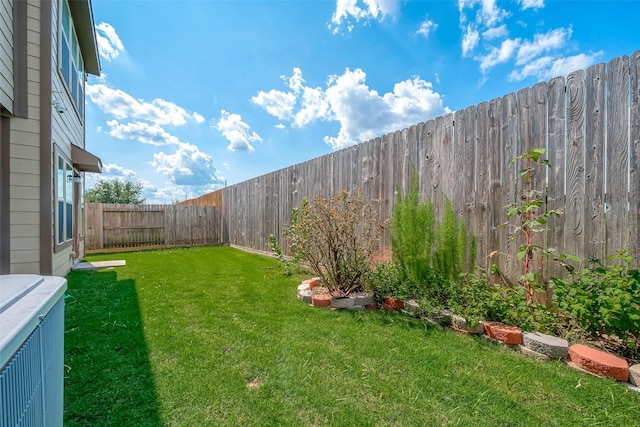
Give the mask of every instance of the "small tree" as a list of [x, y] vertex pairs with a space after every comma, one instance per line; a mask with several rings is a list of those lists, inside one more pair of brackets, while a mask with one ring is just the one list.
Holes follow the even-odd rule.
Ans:
[[127, 180], [121, 180], [116, 178], [111, 180], [103, 179], [98, 180], [94, 186], [85, 193], [85, 201], [91, 203], [107, 203], [130, 204], [143, 204], [145, 200], [141, 195], [144, 188], [142, 182], [134, 182]]
[[306, 261], [316, 275], [320, 277], [333, 296], [343, 296], [362, 290], [366, 276], [369, 271], [372, 256], [379, 246], [379, 238], [382, 227], [377, 223], [377, 213], [363, 200], [361, 192], [353, 195], [345, 190], [334, 197], [327, 199], [316, 196], [310, 204], [305, 198], [300, 209], [294, 212], [294, 219], [286, 234], [292, 255], [296, 258]]

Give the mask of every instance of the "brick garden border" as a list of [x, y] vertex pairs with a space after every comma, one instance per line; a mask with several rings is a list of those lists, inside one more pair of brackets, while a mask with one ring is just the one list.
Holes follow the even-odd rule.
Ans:
[[[475, 325], [470, 324], [462, 317], [447, 310], [441, 312], [435, 312], [430, 321], [449, 327], [455, 331], [472, 335], [481, 335], [496, 342], [522, 352], [539, 360], [560, 360], [575, 369], [583, 371], [602, 378], [610, 378], [627, 384], [633, 391], [640, 392], [640, 363], [630, 366], [625, 359], [581, 344], [570, 345], [567, 340], [537, 332], [524, 332], [517, 327], [498, 322], [480, 322]], [[311, 306], [335, 309], [360, 310], [365, 309], [378, 309], [373, 294], [363, 293], [348, 297], [333, 297], [326, 292], [313, 291], [321, 281], [316, 277], [303, 281], [298, 287], [298, 298]], [[393, 297], [385, 297], [380, 309], [392, 311], [401, 311], [413, 317], [419, 317], [419, 305], [413, 300], [403, 301]]]

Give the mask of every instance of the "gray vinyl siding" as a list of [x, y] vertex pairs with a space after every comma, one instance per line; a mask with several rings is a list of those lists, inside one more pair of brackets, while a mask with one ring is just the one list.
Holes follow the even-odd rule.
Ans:
[[13, 113], [14, 91], [13, 60], [13, 4], [14, 0], [4, 0], [0, 2], [0, 106]]

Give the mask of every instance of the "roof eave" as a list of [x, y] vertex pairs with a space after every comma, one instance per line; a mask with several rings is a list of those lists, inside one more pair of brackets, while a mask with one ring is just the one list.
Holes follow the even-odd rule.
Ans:
[[100, 76], [101, 68], [92, 10], [91, 0], [69, 0], [69, 5], [82, 55], [86, 72], [98, 76]]

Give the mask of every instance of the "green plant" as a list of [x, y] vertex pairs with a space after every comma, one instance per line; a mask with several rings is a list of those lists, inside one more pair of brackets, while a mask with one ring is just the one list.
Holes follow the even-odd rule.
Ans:
[[[529, 315], [527, 325], [541, 324], [536, 318], [536, 308], [543, 307], [534, 298], [537, 293], [544, 294], [543, 301], [548, 298], [550, 290], [550, 279], [544, 276], [545, 262], [548, 258], [558, 263], [569, 271], [574, 270], [569, 261], [581, 261], [576, 257], [565, 254], [558, 254], [542, 245], [542, 236], [547, 230], [547, 224], [551, 218], [562, 214], [561, 210], [546, 209], [545, 198], [546, 188], [541, 189], [535, 188], [535, 176], [544, 177], [547, 170], [540, 170], [541, 167], [551, 168], [549, 161], [544, 158], [545, 148], [535, 148], [513, 159], [512, 163], [519, 162], [522, 167], [515, 181], [520, 183], [522, 191], [520, 202], [510, 205], [507, 214], [507, 219], [511, 220], [517, 216], [516, 224], [506, 223], [502, 225], [511, 225], [516, 230], [510, 235], [512, 239], [521, 242], [515, 255], [501, 254], [497, 251], [491, 252], [490, 257], [498, 254], [513, 257], [521, 263], [522, 271], [519, 282], [523, 289]], [[498, 265], [493, 265], [493, 271], [499, 271]], [[548, 312], [538, 310], [548, 318]]]
[[394, 296], [400, 299], [405, 299], [409, 297], [409, 283], [405, 275], [401, 270], [397, 263], [393, 262], [387, 262], [383, 263], [377, 263], [367, 276], [365, 288], [369, 291], [373, 292], [378, 303], [381, 303], [386, 296]]
[[287, 257], [283, 254], [281, 246], [278, 242], [276, 236], [270, 233], [269, 238], [271, 249], [273, 254], [279, 262], [280, 265], [283, 269], [285, 275], [289, 276], [302, 273], [303, 269], [300, 263], [300, 260], [294, 256], [290, 257]]
[[628, 255], [628, 251], [619, 251], [614, 255], [610, 256], [608, 264], [604, 265], [598, 260], [591, 260], [591, 266], [584, 269], [570, 281], [554, 280], [554, 292], [559, 309], [570, 318], [570, 323], [587, 333], [592, 339], [610, 341], [613, 335], [617, 336], [622, 342], [628, 356], [638, 359], [640, 352], [640, 275], [637, 270], [630, 268], [632, 258]]
[[481, 320], [488, 320], [488, 314], [490, 309], [491, 297], [491, 288], [487, 281], [485, 276], [479, 275], [469, 275], [459, 278], [458, 286], [453, 287], [449, 302], [450, 307], [455, 313], [464, 317], [468, 322], [475, 323]]
[[475, 235], [471, 237], [470, 242], [467, 239], [467, 234], [464, 221], [457, 218], [450, 200], [445, 195], [445, 205], [443, 215], [437, 227], [436, 240], [436, 248], [433, 258], [434, 268], [443, 276], [448, 279], [455, 280], [461, 273], [470, 272], [475, 268], [476, 244], [476, 239]]
[[347, 295], [362, 289], [367, 275], [370, 270], [371, 257], [379, 246], [379, 237], [382, 227], [377, 221], [377, 214], [364, 200], [360, 191], [355, 195], [343, 190], [333, 198], [314, 197], [313, 203], [303, 202], [287, 231], [287, 237], [293, 255], [307, 262], [315, 274], [322, 279], [323, 284], [336, 296]]
[[411, 280], [418, 283], [424, 282], [431, 268], [431, 260], [434, 240], [435, 220], [433, 206], [429, 199], [423, 202], [419, 201], [418, 177], [416, 172], [414, 171], [410, 188], [406, 195], [399, 194], [396, 202], [393, 207], [390, 225], [391, 242], [393, 258], [404, 275]]

